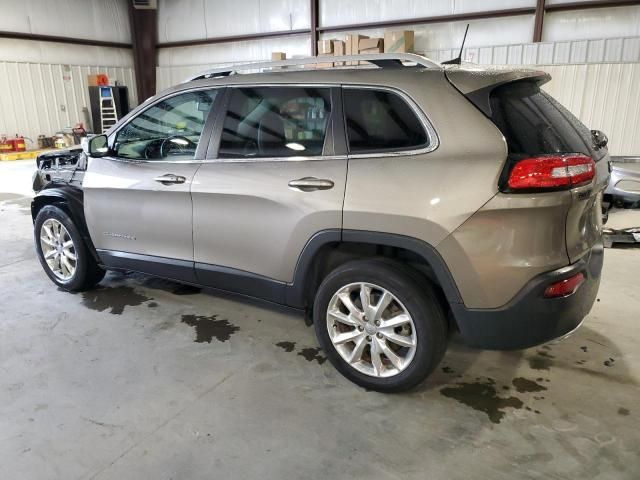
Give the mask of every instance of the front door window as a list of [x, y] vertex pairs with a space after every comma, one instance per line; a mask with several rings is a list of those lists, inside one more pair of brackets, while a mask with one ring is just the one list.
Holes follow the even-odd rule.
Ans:
[[188, 92], [173, 96], [161, 101], [145, 110], [130, 121], [117, 133], [114, 145], [116, 157], [139, 160], [177, 160], [194, 159], [199, 141], [206, 121], [218, 91], [213, 89]]

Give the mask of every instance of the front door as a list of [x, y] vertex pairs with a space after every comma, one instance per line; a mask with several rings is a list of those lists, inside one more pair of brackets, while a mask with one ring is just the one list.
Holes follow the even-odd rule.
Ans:
[[193, 179], [205, 151], [211, 123], [208, 119], [218, 90], [206, 89], [178, 93], [164, 98], [135, 115], [108, 138], [113, 155], [101, 158], [90, 158], [83, 184], [85, 200], [85, 214], [89, 231], [101, 259], [107, 266], [127, 268], [187, 281], [194, 281], [193, 263], [192, 210], [190, 191]]
[[278, 287], [291, 283], [299, 256], [306, 244], [319, 231], [332, 231], [338, 237], [342, 224], [342, 209], [347, 168], [346, 156], [335, 156], [332, 129], [333, 101], [337, 90], [327, 87], [272, 86], [268, 87], [233, 87], [228, 89], [228, 107], [221, 130], [218, 151], [211, 153], [196, 174], [192, 187], [194, 226], [194, 257], [198, 279], [204, 284], [283, 302], [284, 290]]

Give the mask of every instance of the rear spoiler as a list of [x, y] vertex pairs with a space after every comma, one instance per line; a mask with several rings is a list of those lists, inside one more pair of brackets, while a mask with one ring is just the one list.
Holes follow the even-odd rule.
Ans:
[[490, 94], [496, 88], [505, 84], [523, 80], [535, 82], [536, 84], [541, 85], [551, 80], [551, 76], [548, 73], [538, 70], [471, 66], [459, 66], [445, 68], [445, 74], [449, 82], [487, 116], [491, 116]]

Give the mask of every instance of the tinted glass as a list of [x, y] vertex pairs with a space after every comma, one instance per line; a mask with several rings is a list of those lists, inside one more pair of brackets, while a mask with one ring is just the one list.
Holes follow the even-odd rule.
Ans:
[[420, 121], [410, 106], [398, 95], [391, 92], [368, 89], [353, 89], [349, 88], [343, 90], [344, 104], [350, 152], [364, 152], [420, 148], [428, 145], [428, 137]]
[[117, 156], [126, 158], [154, 160], [161, 159], [190, 159], [194, 158], [204, 125], [216, 95], [216, 90], [209, 90], [183, 93], [169, 98], [158, 103], [143, 111], [125, 125], [117, 134], [114, 147]]
[[582, 153], [597, 159], [605, 153], [593, 150], [590, 131], [565, 108], [549, 95], [542, 91], [534, 82], [514, 82], [494, 90], [491, 95], [492, 119], [506, 138], [510, 154], [515, 158], [558, 153]]
[[322, 154], [330, 110], [330, 89], [293, 87], [265, 87], [263, 88], [233, 88], [228, 111], [224, 122], [219, 155], [222, 158], [284, 157], [295, 156], [316, 156]]

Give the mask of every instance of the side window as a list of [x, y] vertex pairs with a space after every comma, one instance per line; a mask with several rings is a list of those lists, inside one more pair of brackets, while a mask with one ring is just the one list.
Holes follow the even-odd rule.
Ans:
[[117, 133], [114, 145], [116, 156], [131, 159], [160, 160], [167, 159], [193, 159], [206, 120], [217, 93], [215, 89], [189, 92], [173, 96], [154, 105], [143, 111], [131, 120]]
[[387, 91], [371, 89], [343, 88], [344, 107], [350, 153], [361, 153], [422, 148], [428, 145], [429, 139], [422, 124], [414, 111], [400, 95]]
[[232, 94], [224, 123], [219, 153], [219, 158], [248, 158], [304, 156], [317, 156], [322, 154], [331, 107], [329, 88], [279, 87], [260, 87], [258, 88], [233, 88]]

